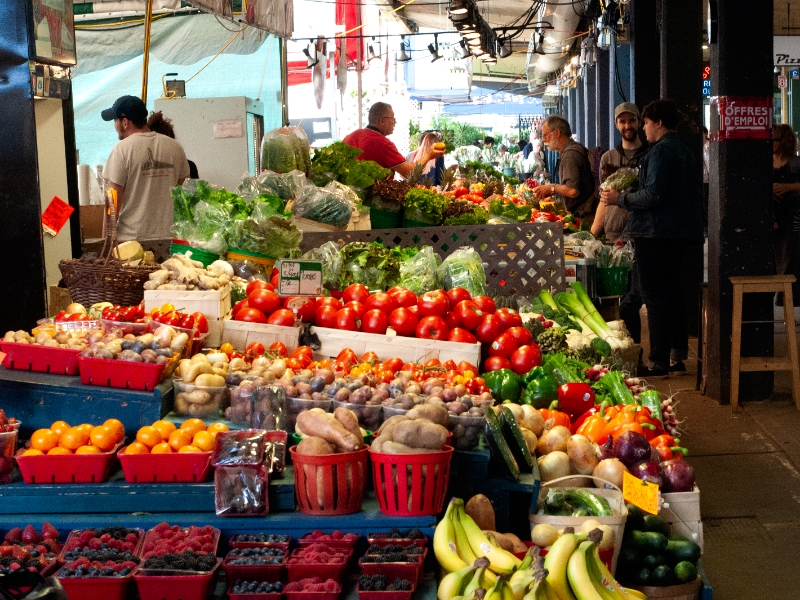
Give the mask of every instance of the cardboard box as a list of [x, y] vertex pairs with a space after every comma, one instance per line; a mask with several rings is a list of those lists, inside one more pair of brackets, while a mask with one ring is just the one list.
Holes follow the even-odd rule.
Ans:
[[218, 347], [222, 342], [222, 336], [223, 320], [231, 310], [230, 285], [218, 290], [189, 290], [185, 291], [175, 290], [144, 290], [145, 309], [148, 313], [166, 303], [171, 303], [179, 310], [184, 313], [202, 312], [206, 317], [209, 325], [208, 336], [204, 342], [207, 347]]
[[55, 285], [51, 285], [49, 288], [49, 306], [48, 315], [53, 316], [67, 308], [72, 301], [69, 291], [65, 288], [61, 288]]
[[80, 225], [82, 229], [83, 239], [87, 239], [100, 238], [104, 237], [103, 231], [104, 215], [105, 205], [81, 205], [79, 208]]

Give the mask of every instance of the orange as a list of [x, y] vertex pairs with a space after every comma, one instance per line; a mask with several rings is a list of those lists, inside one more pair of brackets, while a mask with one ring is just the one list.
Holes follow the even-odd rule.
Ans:
[[89, 445], [84, 445], [86, 446], [81, 446], [75, 450], [75, 455], [90, 454], [98, 454], [102, 452], [98, 447]]
[[190, 436], [192, 437], [199, 431], [204, 431], [206, 428], [206, 424], [200, 419], [196, 418], [192, 418], [185, 421], [181, 424], [180, 429], [190, 432]]
[[107, 452], [113, 449], [116, 443], [113, 431], [104, 425], [99, 425], [101, 426], [94, 427], [90, 433], [90, 440], [93, 446], [98, 448], [101, 452]]
[[162, 442], [155, 445], [151, 450], [151, 454], [167, 454], [172, 453], [172, 449], [168, 442]]
[[187, 445], [180, 448], [179, 453], [198, 453], [202, 452], [200, 449], [195, 446], [191, 445]]
[[190, 444], [192, 440], [192, 436], [185, 430], [178, 429], [170, 434], [168, 442], [173, 451], [179, 451], [181, 448]]
[[78, 447], [89, 444], [89, 432], [83, 430], [78, 427], [71, 427], [63, 433], [59, 442], [59, 446], [71, 450], [76, 450]]
[[70, 426], [66, 421], [60, 420], [55, 422], [51, 425], [50, 429], [58, 434], [59, 438], [63, 433], [63, 432], [70, 428]]
[[163, 438], [158, 430], [151, 426], [143, 426], [138, 431], [135, 439], [149, 448], [153, 447], [157, 444], [162, 442]]
[[78, 429], [84, 431], [88, 434], [90, 434], [92, 429], [94, 428], [94, 425], [88, 423], [84, 423], [76, 427]]
[[177, 428], [175, 424], [171, 422], [162, 420], [158, 420], [152, 424], [152, 427], [158, 430], [162, 437], [162, 439], [167, 440], [172, 432], [176, 430]]
[[23, 454], [23, 456], [43, 456], [44, 454], [45, 453], [40, 450], [31, 448], [31, 449], [26, 450]]
[[71, 455], [72, 451], [68, 449], [63, 447], [57, 446], [48, 451], [47, 454], [48, 456], [53, 455]]
[[60, 435], [50, 429], [39, 429], [34, 432], [30, 439], [30, 447], [33, 449], [46, 452], [58, 445]]
[[198, 431], [194, 436], [192, 441], [192, 445], [198, 448], [202, 451], [206, 452], [210, 451], [214, 448], [215, 442], [214, 436], [206, 431]]
[[215, 439], [217, 434], [221, 432], [225, 432], [229, 431], [228, 426], [223, 423], [213, 423], [208, 426], [207, 430], [208, 434], [209, 432]]
[[127, 446], [124, 451], [125, 454], [149, 454], [149, 448], [140, 442], [136, 441]]
[[124, 426], [121, 421], [112, 418], [105, 421], [103, 425], [107, 427], [111, 430], [114, 435], [115, 444], [120, 442], [124, 439], [125, 435], [125, 431]]

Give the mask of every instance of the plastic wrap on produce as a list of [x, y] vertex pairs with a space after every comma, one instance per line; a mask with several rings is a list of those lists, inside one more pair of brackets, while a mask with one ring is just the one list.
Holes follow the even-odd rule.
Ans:
[[443, 286], [447, 290], [457, 287], [465, 288], [473, 297], [486, 295], [487, 290], [485, 273], [480, 255], [473, 248], [460, 248], [444, 260], [439, 268], [438, 273]]
[[424, 246], [416, 255], [409, 258], [402, 262], [400, 266], [400, 278], [399, 285], [405, 287], [418, 295], [430, 290], [436, 289], [437, 285], [437, 271], [442, 262], [431, 246]]
[[318, 260], [322, 263], [323, 275], [323, 286], [329, 289], [336, 289], [342, 267], [342, 255], [339, 247], [334, 241], [330, 241], [317, 248], [308, 251], [300, 258], [308, 260]]

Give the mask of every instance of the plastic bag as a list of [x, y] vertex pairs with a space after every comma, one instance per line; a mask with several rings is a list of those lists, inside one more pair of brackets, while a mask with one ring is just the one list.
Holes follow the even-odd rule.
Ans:
[[474, 249], [465, 247], [457, 250], [444, 260], [438, 270], [438, 274], [443, 286], [447, 290], [457, 287], [461, 287], [467, 290], [473, 297], [486, 295], [487, 290], [485, 274], [481, 257]]
[[300, 195], [302, 189], [307, 183], [305, 175], [301, 170], [294, 170], [287, 173], [278, 173], [271, 171], [265, 171], [254, 178], [248, 174], [244, 176], [242, 182], [237, 189], [238, 194], [248, 200], [252, 200], [264, 193], [273, 194], [284, 200], [294, 199]]
[[224, 235], [225, 229], [230, 222], [230, 217], [227, 211], [218, 204], [201, 201], [194, 208], [195, 226], [193, 233], [186, 239], [191, 245], [219, 255], [226, 254], [228, 247]]
[[265, 452], [265, 464], [270, 474], [281, 474], [285, 469], [285, 465], [286, 451], [288, 435], [286, 431], [280, 430], [267, 431], [266, 437]]
[[268, 472], [262, 467], [217, 467], [214, 472], [216, 516], [262, 516], [268, 514]]
[[634, 259], [634, 252], [630, 242], [622, 246], [610, 246], [604, 245], [595, 251], [592, 256], [595, 260], [595, 266], [598, 268], [621, 267], [632, 267]]
[[305, 132], [302, 128], [295, 126], [287, 128], [295, 135], [295, 141], [294, 143], [297, 168], [307, 174], [311, 173], [310, 143]]
[[349, 200], [344, 192], [338, 188], [336, 182], [332, 182], [322, 189], [309, 186], [305, 187], [300, 197], [296, 200], [292, 210], [296, 216], [336, 227], [345, 227], [349, 222], [355, 205]]
[[431, 246], [425, 246], [414, 256], [401, 263], [400, 268], [400, 278], [399, 285], [405, 287], [419, 295], [425, 292], [436, 288], [437, 276], [437, 270], [441, 264], [441, 260]]
[[330, 289], [336, 289], [342, 266], [342, 255], [339, 247], [334, 241], [330, 241], [317, 248], [310, 250], [301, 256], [302, 259], [311, 260], [317, 260], [322, 263], [323, 277], [323, 287]]
[[255, 389], [252, 395], [252, 408], [250, 418], [250, 424], [253, 429], [261, 429], [269, 431], [283, 429], [285, 428], [286, 412], [286, 399], [284, 388], [277, 386], [263, 386]]
[[252, 214], [246, 219], [229, 222], [226, 232], [226, 238], [230, 246], [237, 249], [273, 258], [284, 258], [293, 254], [297, 249], [302, 239], [302, 233], [289, 221], [277, 215], [275, 209], [266, 203], [260, 203], [255, 206]]
[[298, 169], [306, 172], [306, 166], [304, 162], [297, 163], [300, 143], [292, 128], [276, 128], [264, 134], [261, 147], [261, 168], [283, 174]]
[[638, 169], [626, 167], [621, 167], [598, 186], [602, 190], [609, 189], [613, 189], [621, 193], [628, 191], [636, 186], [638, 179]]
[[261, 465], [263, 461], [265, 448], [265, 431], [259, 430], [238, 430], [218, 433], [212, 458], [212, 464], [216, 466], [254, 466]]

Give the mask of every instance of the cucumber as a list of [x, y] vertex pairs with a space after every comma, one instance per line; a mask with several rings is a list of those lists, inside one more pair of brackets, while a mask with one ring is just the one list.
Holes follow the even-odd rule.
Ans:
[[648, 514], [644, 516], [644, 530], [650, 532], [657, 532], [669, 537], [671, 533], [671, 528], [667, 522], [655, 515]]
[[680, 583], [688, 583], [694, 581], [697, 577], [698, 573], [695, 565], [688, 561], [683, 561], [674, 566], [673, 572], [677, 581]]
[[701, 550], [698, 544], [691, 541], [669, 540], [665, 548], [664, 552], [667, 562], [670, 566], [674, 566], [681, 562], [687, 561], [696, 565], [701, 555]]
[[655, 532], [632, 531], [630, 541], [633, 548], [645, 555], [650, 554], [656, 554], [664, 552], [668, 544], [667, 538], [662, 534]]
[[612, 511], [608, 502], [604, 497], [593, 494], [587, 490], [580, 488], [568, 488], [563, 491], [567, 502], [577, 509], [585, 509], [588, 515], [597, 516], [612, 516]]
[[507, 478], [514, 481], [519, 479], [520, 471], [519, 467], [502, 433], [500, 421], [492, 409], [486, 411], [486, 415], [485, 436], [490, 448], [492, 461], [501, 473]]
[[635, 530], [644, 531], [645, 527], [644, 518], [646, 513], [638, 507], [630, 503], [626, 503], [626, 507], [628, 511], [628, 515], [626, 521], [626, 533], [630, 530]]
[[522, 473], [532, 473], [534, 459], [531, 455], [522, 433], [519, 428], [515, 417], [509, 408], [502, 406], [500, 410], [500, 420], [502, 432], [517, 463]]
[[632, 573], [643, 566], [643, 557], [638, 551], [632, 548], [623, 548], [620, 553], [618, 561], [618, 569], [622, 570], [626, 573]]
[[670, 586], [676, 584], [676, 579], [673, 572], [673, 569], [666, 565], [660, 565], [651, 571], [650, 582], [651, 580], [651, 585], [658, 586]]

